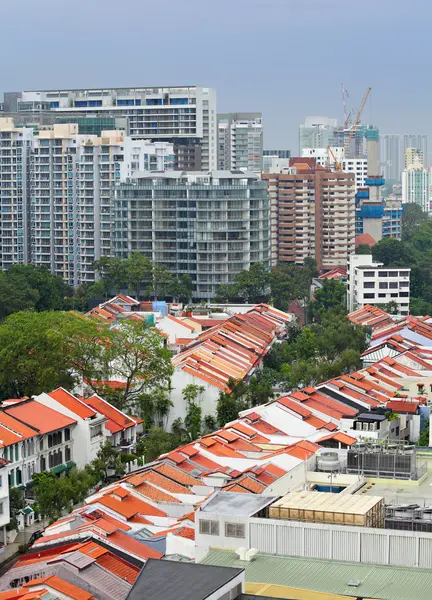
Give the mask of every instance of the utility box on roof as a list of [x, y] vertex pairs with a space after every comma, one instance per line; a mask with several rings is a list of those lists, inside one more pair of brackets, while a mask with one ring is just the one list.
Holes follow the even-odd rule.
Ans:
[[381, 497], [309, 491], [301, 491], [299, 492], [291, 492], [271, 505], [269, 511], [270, 518], [344, 525], [368, 527], [384, 527], [384, 499]]

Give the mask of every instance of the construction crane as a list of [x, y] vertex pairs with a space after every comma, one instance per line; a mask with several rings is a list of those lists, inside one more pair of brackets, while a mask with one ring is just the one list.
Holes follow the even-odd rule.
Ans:
[[369, 87], [366, 92], [364, 96], [358, 112], [355, 120], [352, 126], [350, 134], [345, 141], [344, 146], [345, 154], [345, 158], [347, 157], [350, 147], [352, 141], [355, 135], [357, 127], [360, 123], [361, 115], [371, 91], [371, 88]]
[[343, 169], [343, 164], [338, 161], [331, 148], [330, 145], [327, 148], [329, 156], [329, 164], [330, 162], [330, 156], [331, 156], [334, 162], [334, 166], [336, 171], [342, 171]]
[[347, 103], [347, 97], [349, 100], [350, 96], [348, 92], [349, 91], [344, 88], [344, 84], [342, 82], [341, 87], [342, 98], [344, 117], [344, 128], [348, 128], [350, 121], [351, 114], [351, 110], [348, 114]]

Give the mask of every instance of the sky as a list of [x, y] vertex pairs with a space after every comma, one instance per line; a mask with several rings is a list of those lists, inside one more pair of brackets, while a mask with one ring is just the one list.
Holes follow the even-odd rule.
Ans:
[[0, 93], [33, 89], [175, 85], [200, 85], [217, 88], [217, 112], [262, 111], [264, 121], [264, 147], [298, 150], [298, 127], [307, 115], [328, 115], [342, 120], [341, 82], [349, 92], [351, 107], [358, 107], [367, 88], [371, 86], [372, 92], [361, 121], [374, 124], [384, 133], [432, 133], [430, 114], [432, 90], [432, 47], [431, 42], [432, 2], [426, 0], [221, 0], [0, 0]]

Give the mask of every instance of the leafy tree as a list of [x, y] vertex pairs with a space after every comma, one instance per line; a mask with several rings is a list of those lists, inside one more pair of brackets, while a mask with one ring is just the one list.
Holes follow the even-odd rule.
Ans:
[[164, 454], [178, 447], [178, 438], [174, 435], [166, 431], [161, 427], [153, 426], [148, 432], [148, 433], [137, 442], [137, 454], [144, 456], [145, 462], [150, 462], [158, 458], [162, 454]]
[[372, 250], [370, 245], [366, 244], [360, 244], [355, 250], [355, 254], [358, 255], [368, 255], [372, 254]]
[[193, 290], [193, 282], [191, 277], [187, 274], [182, 274], [177, 278], [173, 278], [170, 283], [168, 290], [168, 295], [172, 296], [174, 300], [177, 300], [183, 302], [188, 302], [192, 296]]
[[105, 298], [108, 299], [114, 289], [120, 290], [127, 283], [126, 264], [126, 260], [117, 257], [111, 258], [112, 257], [103, 256], [97, 261], [95, 261], [94, 266], [95, 270], [101, 278], [102, 286], [101, 290]]
[[152, 282], [152, 277], [153, 269], [151, 261], [144, 255], [139, 252], [134, 252], [124, 261], [125, 271], [125, 279], [131, 290], [135, 295], [136, 299], [139, 300], [141, 296], [141, 291], [143, 287], [148, 287]]
[[[139, 416], [144, 420], [144, 427], [147, 432], [152, 426], [164, 427], [173, 403], [167, 395], [167, 390], [163, 387], [157, 387], [148, 393], [143, 393], [137, 397], [136, 402]], [[116, 405], [121, 404], [121, 402], [117, 398]]]
[[25, 506], [24, 494], [23, 491], [16, 488], [10, 488], [9, 493], [10, 520], [7, 526], [7, 530], [9, 531], [18, 529], [18, 512], [24, 508]]
[[188, 384], [182, 391], [183, 398], [186, 404], [186, 414], [184, 423], [191, 440], [195, 440], [200, 436], [202, 421], [202, 409], [199, 403], [199, 398], [205, 390], [205, 388], [196, 384]]
[[421, 429], [420, 436], [418, 441], [416, 445], [418, 446], [425, 447], [429, 447], [429, 425], [427, 424], [426, 426]]
[[281, 310], [287, 311], [290, 303], [298, 297], [299, 291], [296, 280], [292, 273], [285, 270], [276, 268], [269, 273], [269, 281], [273, 303], [275, 307]]
[[0, 321], [6, 317], [16, 312], [26, 310], [30, 310], [34, 309], [39, 298], [37, 290], [32, 289], [29, 284], [25, 283], [19, 286], [14, 282], [9, 280], [6, 273], [0, 272]]
[[253, 303], [267, 302], [269, 295], [269, 274], [261, 263], [252, 264], [248, 271], [241, 271], [235, 278], [236, 287], [238, 295], [246, 300], [246, 302]]
[[108, 481], [109, 471], [114, 472], [115, 477], [123, 475], [125, 471], [125, 467], [121, 459], [121, 453], [112, 446], [111, 442], [107, 440], [100, 448], [95, 458], [91, 463], [91, 472], [99, 482], [101, 480], [104, 482]]
[[[173, 370], [171, 362], [171, 354], [164, 346], [162, 337], [156, 329], [146, 327], [140, 322], [128, 319], [122, 321], [120, 325], [110, 331], [109, 343], [104, 344], [102, 362], [105, 373], [113, 379], [124, 382], [124, 386], [117, 391], [118, 408], [135, 410], [139, 404], [139, 398], [144, 394], [149, 394], [155, 391], [159, 394], [161, 390], [168, 389]], [[98, 381], [92, 383], [93, 388], [98, 391]]]
[[384, 238], [372, 247], [372, 254], [374, 261], [381, 262], [386, 266], [406, 266], [414, 261], [414, 254], [410, 247], [406, 245], [406, 243], [393, 238]]
[[315, 293], [315, 298], [311, 305], [311, 313], [314, 318], [318, 320], [322, 318], [326, 311], [330, 310], [340, 312], [346, 312], [346, 288], [341, 282], [334, 280], [323, 280], [323, 288], [318, 288]]
[[161, 297], [166, 297], [169, 293], [170, 287], [173, 281], [173, 276], [163, 264], [154, 264], [152, 272], [152, 280], [148, 290], [154, 297], [156, 301]]
[[235, 302], [238, 296], [237, 286], [233, 284], [222, 284], [218, 286], [216, 292], [215, 301], [218, 302], [224, 303]]
[[246, 400], [249, 407], [257, 406], [265, 403], [274, 398], [273, 383], [270, 379], [265, 377], [263, 373], [258, 373], [260, 374], [252, 376], [247, 385]]
[[99, 368], [103, 349], [103, 339], [109, 335], [93, 322], [72, 313], [54, 312], [33, 313], [29, 312], [20, 312], [9, 316], [0, 326], [0, 387], [14, 397], [30, 396], [61, 386], [71, 389], [79, 376], [88, 379], [97, 379], [100, 374]]
[[390, 314], [394, 315], [398, 314], [399, 310], [397, 303], [393, 300], [391, 300], [384, 306], [384, 310]]
[[64, 299], [73, 295], [73, 290], [66, 284], [62, 278], [53, 274], [43, 267], [38, 267], [31, 264], [14, 264], [6, 271], [6, 276], [9, 281], [18, 288], [22, 286], [28, 286], [36, 293], [37, 299], [34, 307], [36, 311], [60, 310], [64, 308]]
[[203, 432], [207, 433], [205, 434], [215, 432], [217, 428], [217, 423], [216, 419], [214, 415], [209, 414], [204, 416], [203, 421], [203, 427], [205, 431]]
[[404, 210], [402, 216], [402, 241], [410, 241], [416, 231], [420, 225], [429, 219], [428, 214], [422, 211], [421, 207], [415, 203], [409, 203], [404, 206]]

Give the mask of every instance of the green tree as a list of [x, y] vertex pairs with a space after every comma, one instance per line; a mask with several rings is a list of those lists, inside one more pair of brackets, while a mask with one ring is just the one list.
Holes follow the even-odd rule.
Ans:
[[90, 466], [92, 475], [99, 481], [107, 482], [109, 477], [110, 472], [119, 477], [125, 473], [125, 466], [121, 459], [121, 454], [117, 449], [112, 446], [111, 442], [107, 440], [100, 448], [94, 460], [92, 461]]
[[222, 284], [218, 286], [216, 292], [215, 301], [222, 303], [227, 303], [235, 301], [238, 299], [238, 293], [237, 286], [233, 284]]
[[65, 299], [73, 295], [73, 290], [64, 282], [62, 278], [53, 274], [44, 267], [38, 267], [31, 264], [14, 264], [6, 271], [6, 276], [9, 281], [18, 288], [29, 286], [37, 296], [34, 309], [38, 311], [61, 310], [64, 306]]
[[178, 438], [171, 433], [167, 432], [161, 427], [154, 426], [147, 432], [148, 433], [137, 442], [137, 454], [144, 457], [145, 462], [151, 462], [158, 458], [161, 455], [169, 452], [178, 447]]
[[200, 436], [202, 423], [202, 409], [200, 405], [200, 397], [205, 390], [205, 388], [196, 384], [188, 384], [183, 388], [182, 395], [186, 405], [186, 414], [184, 423], [191, 440], [195, 440]]
[[355, 252], [356, 255], [368, 255], [372, 254], [372, 250], [370, 245], [366, 244], [360, 244], [360, 245], [356, 247]]
[[129, 286], [130, 290], [134, 293], [137, 300], [140, 300], [143, 287], [147, 288], [152, 282], [153, 267], [151, 261], [144, 255], [139, 252], [134, 252], [124, 261], [125, 269], [125, 278], [126, 282]]
[[322, 318], [325, 313], [330, 310], [340, 312], [346, 312], [346, 288], [341, 282], [334, 280], [323, 280], [323, 287], [316, 290], [314, 299], [311, 303], [310, 309], [313, 317], [318, 320]]
[[[143, 393], [137, 397], [136, 404], [138, 408], [138, 414], [144, 421], [144, 428], [146, 431], [150, 430], [153, 426], [164, 427], [168, 418], [170, 410], [173, 405], [173, 403], [168, 396], [166, 388], [162, 387], [161, 388], [155, 387], [148, 393]], [[122, 404], [118, 399], [115, 404]]]
[[213, 432], [216, 431], [217, 427], [217, 422], [215, 416], [211, 414], [206, 414], [203, 419], [203, 423], [204, 433], [208, 434]]
[[420, 225], [429, 219], [428, 214], [422, 211], [421, 207], [415, 203], [409, 203], [404, 205], [404, 210], [402, 216], [402, 221], [401, 225], [402, 233], [402, 240], [406, 242], [406, 241], [410, 241], [413, 236]]
[[269, 297], [269, 274], [268, 272], [261, 263], [256, 263], [251, 265], [250, 269], [239, 272], [235, 278], [236, 287], [238, 295], [246, 300], [246, 302], [255, 303], [266, 302]]
[[[146, 327], [140, 322], [133, 320], [127, 319], [122, 321], [120, 325], [110, 331], [109, 343], [104, 344], [102, 362], [106, 378], [110, 378], [124, 382], [124, 387], [118, 390], [117, 395], [118, 408], [125, 410], [139, 410], [139, 398], [144, 394], [150, 394], [156, 391], [159, 395], [161, 390], [168, 390], [173, 370], [170, 353], [164, 346], [163, 339], [157, 329]], [[93, 387], [98, 393], [98, 383], [94, 382]]]
[[29, 283], [23, 283], [22, 285], [18, 285], [7, 277], [6, 273], [0, 272], [0, 321], [1, 321], [8, 316], [19, 311], [30, 310], [34, 310], [39, 299], [39, 295], [37, 291], [30, 287]]
[[193, 282], [191, 277], [187, 274], [183, 274], [178, 277], [171, 280], [168, 290], [168, 294], [172, 296], [175, 301], [185, 302], [189, 302], [193, 292]]
[[18, 512], [24, 508], [25, 506], [24, 494], [23, 491], [16, 488], [10, 488], [9, 493], [10, 522], [7, 526], [7, 530], [9, 531], [18, 529]]
[[406, 243], [393, 238], [384, 238], [372, 247], [372, 254], [374, 261], [381, 262], [386, 266], [407, 266], [412, 263], [415, 259], [414, 253]]
[[164, 298], [169, 295], [170, 289], [173, 283], [174, 279], [172, 273], [169, 272], [165, 265], [161, 264], [153, 264], [151, 284], [148, 289], [149, 293], [157, 300], [160, 298]]
[[106, 300], [112, 293], [114, 289], [120, 290], [127, 283], [126, 264], [126, 260], [117, 257], [111, 258], [112, 257], [103, 256], [97, 261], [95, 261], [94, 266], [95, 270], [101, 278], [102, 286], [101, 290]]
[[390, 314], [394, 315], [398, 314], [399, 310], [397, 303], [393, 300], [391, 300], [383, 307], [385, 311], [389, 313]]
[[71, 388], [80, 376], [88, 380], [100, 378], [100, 362], [104, 351], [103, 340], [109, 336], [109, 332], [104, 330], [94, 322], [72, 313], [54, 312], [33, 313], [29, 312], [20, 312], [9, 316], [0, 326], [0, 388], [7, 391], [14, 397], [29, 396], [54, 389], [60, 386]]

